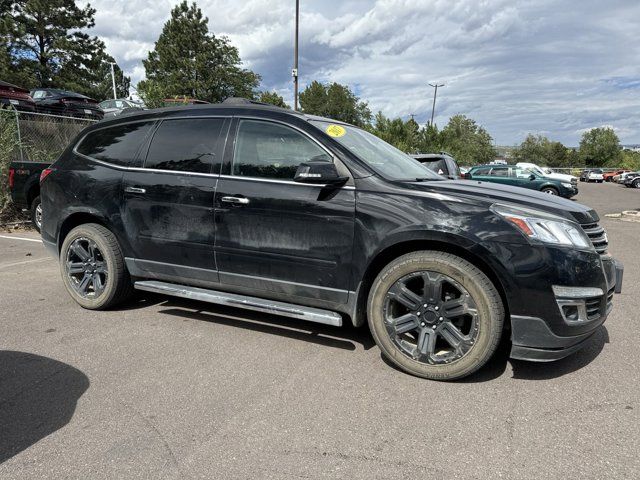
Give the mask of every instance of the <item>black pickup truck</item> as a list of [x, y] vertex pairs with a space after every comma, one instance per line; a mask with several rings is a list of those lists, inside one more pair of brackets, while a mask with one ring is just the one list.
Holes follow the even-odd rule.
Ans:
[[9, 187], [12, 199], [15, 205], [22, 209], [30, 211], [30, 217], [36, 229], [39, 233], [41, 227], [42, 213], [40, 198], [40, 185], [39, 181], [41, 173], [50, 166], [50, 162], [15, 161], [10, 164], [9, 175]]

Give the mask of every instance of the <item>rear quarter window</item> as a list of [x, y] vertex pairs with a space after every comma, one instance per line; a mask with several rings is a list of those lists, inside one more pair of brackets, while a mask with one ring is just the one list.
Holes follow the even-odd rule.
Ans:
[[139, 149], [152, 127], [153, 122], [142, 122], [118, 125], [94, 131], [87, 134], [76, 148], [77, 152], [92, 158], [120, 166], [126, 166], [135, 159]]

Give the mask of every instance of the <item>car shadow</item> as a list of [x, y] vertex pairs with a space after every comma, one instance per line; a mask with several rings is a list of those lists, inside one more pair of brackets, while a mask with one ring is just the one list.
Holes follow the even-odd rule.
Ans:
[[90, 383], [88, 377], [78, 369], [64, 363], [45, 357], [29, 353], [14, 351], [0, 351], [0, 463], [4, 462], [67, 424], [73, 416], [78, 400], [88, 388]]
[[329, 347], [347, 350], [356, 350], [358, 343], [366, 351], [376, 346], [368, 328], [354, 328], [347, 319], [342, 327], [338, 327], [303, 321], [286, 317], [219, 305], [214, 305], [187, 299], [171, 298], [161, 303], [159, 312], [166, 315], [180, 317], [186, 320], [195, 320], [215, 323], [308, 342]]

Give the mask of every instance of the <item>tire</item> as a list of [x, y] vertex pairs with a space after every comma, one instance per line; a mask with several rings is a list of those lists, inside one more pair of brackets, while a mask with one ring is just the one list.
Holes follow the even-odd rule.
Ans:
[[73, 299], [84, 308], [92, 310], [103, 310], [114, 306], [122, 302], [131, 296], [133, 289], [130, 277], [126, 268], [123, 255], [117, 240], [113, 233], [102, 225], [90, 223], [78, 226], [70, 231], [63, 243], [60, 254], [60, 265], [63, 281], [67, 290]]
[[[386, 266], [374, 281], [368, 297], [367, 310], [368, 323], [374, 339], [386, 358], [406, 372], [419, 377], [435, 380], [452, 380], [468, 376], [483, 366], [495, 352], [502, 334], [505, 312], [499, 293], [486, 275], [468, 261], [448, 253], [433, 251], [418, 251], [401, 256]], [[398, 294], [398, 285], [402, 285], [418, 298]], [[459, 322], [462, 326], [456, 327], [457, 335], [452, 335], [454, 322]], [[409, 307], [403, 302], [413, 303], [415, 299], [418, 309]], [[440, 287], [425, 288], [428, 278], [430, 286], [439, 283]], [[454, 345], [450, 338], [457, 339], [459, 347]], [[419, 288], [419, 282], [423, 283], [421, 295]]]
[[33, 201], [31, 205], [30, 216], [31, 216], [31, 220], [36, 230], [40, 233], [42, 225], [42, 212], [41, 199], [38, 195]]
[[634, 184], [632, 184], [634, 188], [640, 188], [640, 179], [636, 179], [633, 183]]
[[547, 194], [556, 196], [559, 195], [558, 191], [553, 187], [546, 187], [542, 189], [541, 188], [541, 192]]

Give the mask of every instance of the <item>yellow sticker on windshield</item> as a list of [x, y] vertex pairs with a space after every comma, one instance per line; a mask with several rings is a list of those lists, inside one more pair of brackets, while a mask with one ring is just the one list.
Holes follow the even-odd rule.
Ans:
[[338, 125], [332, 124], [333, 125], [329, 125], [326, 129], [326, 133], [332, 137], [341, 137], [345, 135], [346, 134], [346, 130], [342, 127]]

